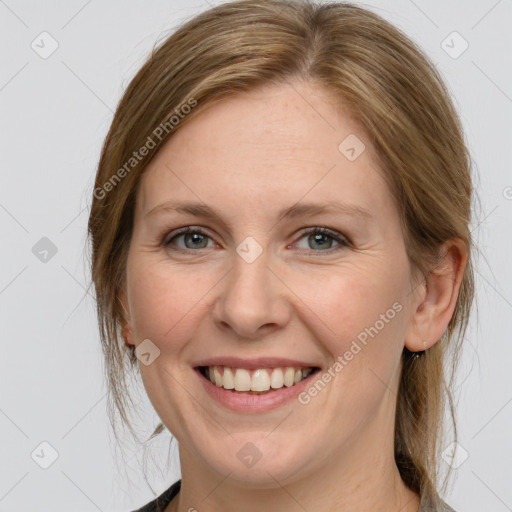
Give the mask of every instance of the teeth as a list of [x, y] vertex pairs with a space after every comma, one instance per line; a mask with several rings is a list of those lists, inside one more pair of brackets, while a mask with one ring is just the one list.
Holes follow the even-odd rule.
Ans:
[[[234, 381], [235, 391], [251, 391], [251, 377], [248, 371], [244, 369], [237, 369], [235, 375]], [[215, 385], [223, 387], [223, 382]]]
[[224, 368], [222, 386], [226, 389], [234, 389], [235, 387], [235, 382], [233, 373], [230, 368], [226, 367]]
[[281, 368], [277, 368], [272, 371], [270, 379], [270, 386], [274, 389], [278, 389], [283, 387], [284, 383], [284, 379], [283, 372]]
[[258, 369], [253, 372], [251, 383], [251, 391], [268, 391], [270, 388], [270, 377], [268, 371], [263, 369]]
[[295, 374], [295, 369], [292, 367], [288, 367], [285, 369], [284, 376], [284, 385], [288, 387], [290, 387], [294, 384]]
[[214, 367], [214, 376], [215, 384], [218, 386], [222, 386], [223, 382], [223, 378], [218, 368], [216, 367]]
[[291, 387], [307, 377], [313, 370], [313, 368], [300, 368], [290, 367], [270, 369], [266, 368], [249, 371], [245, 369], [213, 366], [206, 369], [206, 374], [212, 383], [227, 390], [260, 392], [266, 392], [272, 389], [279, 389], [284, 386]]

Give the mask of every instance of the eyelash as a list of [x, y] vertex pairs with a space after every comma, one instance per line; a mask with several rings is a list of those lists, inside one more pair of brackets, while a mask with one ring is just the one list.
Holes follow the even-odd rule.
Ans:
[[[330, 249], [317, 251], [311, 250], [313, 252], [328, 254], [349, 247], [350, 243], [348, 239], [335, 231], [321, 227], [314, 227], [301, 232], [301, 236], [298, 240], [302, 239], [304, 236], [315, 233], [325, 234], [340, 244], [339, 246]], [[174, 234], [171, 238], [163, 240], [162, 245], [167, 248], [170, 248], [171, 242], [180, 236], [188, 234], [200, 234], [205, 236], [211, 238], [206, 231], [199, 227], [187, 227], [187, 228], [180, 230]], [[183, 253], [190, 254], [190, 252], [196, 252], [199, 250], [191, 249], [185, 249], [173, 247], [171, 250]]]

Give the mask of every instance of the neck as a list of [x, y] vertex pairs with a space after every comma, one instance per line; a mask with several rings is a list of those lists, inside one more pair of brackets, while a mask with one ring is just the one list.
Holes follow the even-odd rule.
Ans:
[[393, 457], [380, 458], [376, 456], [363, 460], [348, 456], [345, 464], [341, 465], [337, 458], [322, 464], [321, 471], [315, 471], [282, 487], [276, 479], [269, 487], [256, 489], [245, 487], [241, 482], [213, 474], [206, 468], [198, 472], [196, 464], [188, 465], [193, 459], [190, 453], [180, 447], [180, 457], [182, 461], [182, 483], [180, 493], [165, 512], [188, 512], [195, 509], [201, 512], [233, 512], [241, 510], [248, 512], [259, 512], [263, 509], [269, 512], [276, 512], [286, 510], [315, 510], [315, 512], [332, 512], [342, 510], [346, 512], [367, 512], [371, 510], [378, 510], [382, 512], [418, 512], [420, 500], [418, 495], [409, 489], [401, 479]]

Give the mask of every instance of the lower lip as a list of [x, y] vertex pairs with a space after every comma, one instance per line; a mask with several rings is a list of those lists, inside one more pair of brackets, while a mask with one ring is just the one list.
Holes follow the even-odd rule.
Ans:
[[275, 409], [295, 399], [309, 384], [310, 377], [317, 374], [317, 371], [311, 374], [300, 382], [290, 387], [283, 387], [264, 394], [248, 394], [241, 392], [231, 391], [217, 386], [203, 376], [199, 369], [195, 369], [207, 393], [218, 402], [227, 408], [238, 412], [249, 413], [258, 413]]

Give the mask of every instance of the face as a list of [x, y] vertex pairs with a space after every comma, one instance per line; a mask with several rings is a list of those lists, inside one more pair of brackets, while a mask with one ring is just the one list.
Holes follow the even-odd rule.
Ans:
[[[129, 338], [136, 346], [144, 342], [145, 364], [139, 362], [142, 379], [155, 410], [179, 442], [181, 459], [198, 471], [230, 477], [246, 485], [271, 486], [277, 479], [282, 484], [344, 464], [362, 464], [366, 456], [392, 447], [395, 406], [401, 355], [412, 312], [413, 285], [398, 214], [369, 140], [349, 113], [318, 86], [297, 83], [259, 89], [212, 105], [177, 131], [150, 163], [138, 188], [133, 236], [128, 254], [126, 286], [122, 298], [127, 314]], [[178, 203], [199, 203], [203, 208], [173, 208]], [[219, 386], [207, 379], [210, 368], [214, 380], [217, 366]], [[234, 384], [240, 391], [223, 389]], [[241, 391], [250, 387], [264, 391]]]

